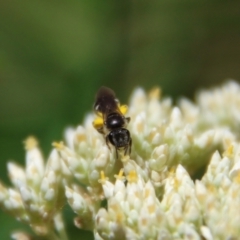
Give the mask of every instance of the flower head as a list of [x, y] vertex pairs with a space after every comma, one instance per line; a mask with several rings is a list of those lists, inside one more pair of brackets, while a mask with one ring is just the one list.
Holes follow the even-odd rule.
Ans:
[[38, 148], [33, 139], [26, 144], [27, 153], [26, 170], [12, 163], [8, 164], [9, 174], [14, 188], [8, 188], [0, 184], [0, 206], [20, 220], [30, 224], [38, 235], [43, 230], [48, 231], [59, 216], [58, 213], [63, 203], [64, 193], [68, 203], [76, 215], [74, 222], [77, 227], [93, 231], [95, 239], [204, 239], [208, 240], [217, 239], [237, 239], [240, 234], [239, 226], [240, 198], [240, 145], [238, 141], [239, 120], [240, 86], [234, 82], [229, 82], [221, 87], [208, 91], [202, 91], [198, 95], [195, 103], [183, 98], [175, 107], [170, 98], [162, 98], [160, 88], [155, 88], [148, 93], [139, 88], [134, 91], [130, 101], [128, 113], [125, 105], [121, 113], [132, 118], [127, 126], [132, 138], [132, 151], [130, 155], [116, 157], [114, 146], [107, 145], [104, 136], [97, 131], [92, 125], [103, 128], [105, 124], [101, 114], [94, 121], [94, 114], [87, 115], [82, 125], [75, 128], [68, 128], [65, 132], [65, 142], [53, 143], [54, 148], [46, 165], [45, 165]]
[[64, 203], [64, 194], [61, 179], [62, 175], [60, 159], [56, 150], [51, 151], [47, 164], [45, 165], [44, 160], [38, 146], [37, 140], [33, 137], [29, 137], [25, 142], [26, 156], [26, 165], [25, 169], [13, 162], [8, 162], [8, 171], [13, 187], [8, 189], [4, 184], [0, 184], [0, 204], [4, 209], [6, 211], [16, 217], [20, 221], [24, 222], [30, 225], [33, 230], [39, 235], [47, 235], [53, 230], [53, 220], [63, 205]]

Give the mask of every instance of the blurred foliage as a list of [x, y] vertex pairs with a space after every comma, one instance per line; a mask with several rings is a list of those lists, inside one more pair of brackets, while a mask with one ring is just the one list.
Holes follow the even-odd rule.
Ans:
[[[114, 89], [121, 100], [126, 103], [131, 92], [135, 86], [142, 86], [147, 89], [157, 85], [161, 86], [165, 95], [170, 95], [176, 98], [183, 95], [193, 98], [196, 89], [211, 86], [230, 77], [240, 81], [240, 44], [240, 1], [166, 1], [98, 1], [94, 0], [86, 1], [71, 0], [67, 1], [18, 1], [10, 0], [0, 2], [0, 144], [1, 148], [0, 155], [1, 179], [7, 182], [6, 161], [11, 158], [24, 164], [24, 152], [21, 142], [30, 134], [35, 135], [40, 141], [45, 157], [50, 152], [52, 140], [61, 140], [64, 128], [68, 125], [76, 125], [82, 122], [84, 115], [91, 110], [95, 93], [102, 84]], [[21, 226], [0, 211], [1, 239], [9, 239], [9, 232], [13, 229]]]

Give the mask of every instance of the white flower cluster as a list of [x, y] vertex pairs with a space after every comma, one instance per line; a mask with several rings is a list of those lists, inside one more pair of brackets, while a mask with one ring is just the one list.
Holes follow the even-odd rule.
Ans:
[[[240, 239], [240, 144], [238, 140], [240, 125], [240, 86], [234, 82], [229, 82], [220, 88], [200, 92], [195, 103], [183, 98], [176, 107], [172, 105], [171, 99], [167, 98], [162, 99], [160, 89], [153, 89], [148, 95], [141, 89], [136, 89], [131, 98], [127, 115], [132, 117], [128, 127], [133, 141], [132, 152], [130, 156], [122, 156], [117, 159], [113, 148], [107, 146], [104, 137], [95, 130], [92, 125], [94, 114], [87, 115], [83, 125], [76, 128], [68, 128], [65, 133], [66, 144], [62, 142], [53, 144], [54, 148], [45, 167], [35, 140], [31, 138], [26, 141], [27, 158], [25, 170], [13, 163], [8, 163], [8, 170], [14, 188], [10, 188], [0, 185], [0, 206], [19, 220], [25, 222], [30, 225], [37, 235], [46, 235], [53, 239], [67, 239], [61, 215], [61, 209], [64, 204], [64, 196], [76, 215], [74, 222], [78, 228], [91, 230], [96, 240], [111, 239], [192, 239], [204, 239], [208, 240], [221, 239]], [[19, 238], [28, 234], [20, 233], [13, 234], [14, 240]]]
[[[45, 164], [37, 143], [36, 138], [30, 137], [25, 141], [26, 155], [26, 167], [25, 169], [13, 162], [8, 162], [8, 168], [9, 176], [14, 188], [7, 188], [0, 182], [0, 206], [7, 212], [13, 215], [18, 220], [29, 224], [37, 235], [47, 235], [54, 236], [54, 225], [61, 221], [60, 210], [64, 204], [64, 191], [62, 178], [63, 176], [62, 165], [58, 153], [55, 149], [51, 153], [46, 165]], [[13, 237], [25, 235], [22, 233], [14, 233]]]

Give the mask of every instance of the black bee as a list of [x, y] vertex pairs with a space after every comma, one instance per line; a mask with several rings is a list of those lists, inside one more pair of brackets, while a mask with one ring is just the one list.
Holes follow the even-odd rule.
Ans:
[[93, 125], [96, 130], [100, 133], [104, 135], [106, 140], [106, 143], [109, 147], [109, 142], [114, 146], [116, 150], [116, 155], [118, 159], [118, 150], [124, 149], [124, 155], [131, 153], [131, 148], [132, 140], [129, 132], [126, 127], [130, 120], [130, 117], [125, 117], [124, 115], [127, 110], [127, 105], [120, 106], [118, 99], [116, 99], [114, 91], [109, 88], [105, 87], [101, 87], [97, 92], [95, 101], [94, 108], [98, 117], [94, 120]]

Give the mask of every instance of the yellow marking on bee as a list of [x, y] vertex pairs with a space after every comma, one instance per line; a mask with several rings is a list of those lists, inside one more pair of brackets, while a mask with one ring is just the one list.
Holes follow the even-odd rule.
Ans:
[[119, 108], [120, 112], [124, 115], [126, 114], [128, 110], [128, 106], [126, 105], [121, 105]]
[[103, 118], [98, 117], [92, 122], [94, 123], [92, 123], [94, 128], [97, 129], [104, 127], [103, 126]]
[[[92, 124], [94, 125], [92, 126], [96, 129], [99, 129], [103, 127], [104, 123], [102, 113], [100, 112], [96, 112], [97, 116], [94, 120]], [[120, 108], [119, 109], [121, 113], [121, 114], [125, 115], [126, 114], [128, 110], [128, 106], [126, 105], [122, 105], [118, 107]]]

